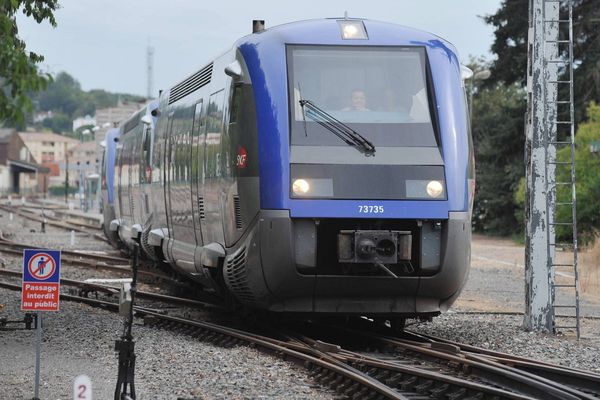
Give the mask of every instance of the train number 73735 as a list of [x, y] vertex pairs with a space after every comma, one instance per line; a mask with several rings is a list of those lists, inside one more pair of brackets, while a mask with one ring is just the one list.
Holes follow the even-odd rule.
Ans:
[[359, 213], [368, 214], [379, 214], [384, 213], [384, 206], [380, 205], [360, 205], [358, 206], [359, 210]]

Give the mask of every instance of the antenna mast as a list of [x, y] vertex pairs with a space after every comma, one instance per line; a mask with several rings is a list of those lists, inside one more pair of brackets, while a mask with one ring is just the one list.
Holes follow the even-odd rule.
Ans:
[[146, 56], [147, 68], [147, 98], [149, 99], [153, 97], [153, 64], [154, 48], [148, 43]]

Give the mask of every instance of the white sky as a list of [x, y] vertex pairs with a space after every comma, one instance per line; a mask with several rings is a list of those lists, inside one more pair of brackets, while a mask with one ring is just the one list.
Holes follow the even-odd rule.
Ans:
[[83, 90], [104, 89], [113, 92], [146, 95], [146, 49], [149, 42], [154, 48], [154, 92], [168, 88], [230, 47], [235, 40], [251, 32], [251, 20], [264, 19], [268, 27], [297, 20], [343, 16], [346, 10], [350, 16], [402, 24], [434, 33], [453, 43], [458, 48], [462, 62], [467, 62], [470, 55], [491, 57], [489, 50], [493, 40], [493, 29], [477, 16], [492, 14], [499, 8], [501, 0], [305, 0], [298, 1], [272, 0], [222, 0], [216, 1], [180, 0], [60, 0], [61, 9], [56, 12], [57, 27], [53, 28], [46, 22], [38, 24], [22, 16], [18, 16], [19, 36], [26, 41], [27, 49], [46, 56], [42, 68], [52, 73], [66, 71], [81, 83]]

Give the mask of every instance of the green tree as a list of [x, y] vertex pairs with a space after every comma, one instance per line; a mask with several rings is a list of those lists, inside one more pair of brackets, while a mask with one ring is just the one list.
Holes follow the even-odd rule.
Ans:
[[485, 84], [488, 86], [493, 86], [500, 82], [507, 84], [517, 83], [524, 87], [526, 85], [527, 55], [528, 9], [528, 1], [518, 0], [504, 0], [496, 13], [492, 15], [485, 16], [484, 21], [488, 24], [494, 26], [495, 30], [494, 34], [495, 38], [490, 50], [498, 56], [492, 63], [490, 67], [491, 75]]
[[79, 82], [66, 72], [60, 72], [48, 86], [44, 91], [40, 92], [37, 98], [38, 108], [43, 111], [48, 111], [59, 112], [70, 117], [73, 117], [83, 98], [83, 94]]
[[[517, 83], [523, 87], [526, 85], [527, 59], [528, 2], [521, 0], [503, 0], [499, 9], [495, 14], [484, 17], [485, 22], [495, 27], [495, 39], [490, 50], [497, 56], [491, 67], [492, 75], [486, 84], [491, 87], [500, 82], [507, 84]], [[597, 0], [573, 0], [574, 59], [576, 67], [574, 75], [576, 121], [581, 121], [585, 116], [584, 111], [591, 101], [600, 102], [600, 31], [597, 24], [600, 19], [600, 8]], [[560, 19], [566, 19], [568, 15], [567, 2], [563, 2]], [[568, 38], [566, 24], [562, 24], [561, 38]], [[561, 45], [560, 49], [565, 57], [569, 48], [565, 45]]]
[[474, 210], [473, 226], [474, 230], [503, 235], [512, 235], [522, 230], [522, 222], [515, 217], [516, 206], [514, 199], [520, 178], [524, 175], [523, 151], [525, 138], [523, 134], [524, 115], [526, 110], [526, 93], [517, 85], [506, 85], [498, 84], [493, 87], [479, 88], [475, 97], [472, 126], [475, 151], [477, 182]]
[[61, 133], [71, 131], [72, 127], [72, 119], [67, 115], [63, 113], [59, 112], [54, 112], [52, 118], [47, 118], [42, 121], [42, 126], [49, 129], [55, 133]]
[[[596, 231], [600, 225], [600, 175], [600, 153], [591, 152], [591, 143], [600, 144], [600, 106], [592, 102], [587, 110], [587, 121], [579, 126], [575, 139], [575, 146], [577, 213], [578, 234], [583, 243], [587, 243], [594, 238]], [[557, 221], [572, 221], [571, 208], [563, 207], [558, 207]], [[558, 187], [558, 202], [566, 202], [571, 201], [571, 190], [566, 187]], [[558, 151], [557, 156], [559, 161], [570, 161], [570, 147], [565, 147]], [[557, 231], [557, 238], [563, 241], [569, 239], [572, 231], [561, 226]], [[565, 170], [559, 170], [557, 174], [557, 182], [570, 182], [570, 176], [565, 176], [569, 172]]]
[[16, 14], [20, 9], [26, 16], [34, 18], [38, 24], [46, 20], [53, 26], [57, 26], [53, 13], [58, 7], [58, 0], [1, 0], [0, 5], [0, 121], [6, 121], [10, 124], [21, 123], [25, 120], [26, 115], [33, 106], [27, 93], [42, 90], [51, 79], [50, 75], [41, 73], [36, 65], [44, 60], [42, 56], [33, 52], [27, 52], [25, 42], [19, 38]]

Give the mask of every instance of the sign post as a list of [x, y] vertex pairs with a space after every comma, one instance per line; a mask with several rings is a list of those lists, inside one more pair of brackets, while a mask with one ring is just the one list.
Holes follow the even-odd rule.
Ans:
[[21, 310], [26, 311], [36, 311], [36, 356], [35, 379], [35, 399], [39, 399], [40, 361], [42, 330], [42, 311], [59, 311], [60, 287], [60, 251], [52, 250], [41, 250], [25, 249], [23, 255], [22, 295]]

